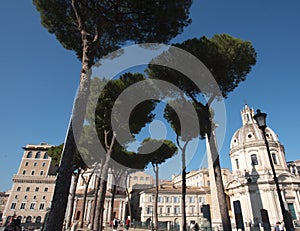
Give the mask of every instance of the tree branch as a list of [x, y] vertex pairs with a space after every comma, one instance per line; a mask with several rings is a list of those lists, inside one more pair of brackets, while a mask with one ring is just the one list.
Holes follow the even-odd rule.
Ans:
[[207, 104], [209, 108], [210, 107], [212, 103], [216, 97], [216, 96], [215, 92], [210, 98], [207, 103], [206, 106]]

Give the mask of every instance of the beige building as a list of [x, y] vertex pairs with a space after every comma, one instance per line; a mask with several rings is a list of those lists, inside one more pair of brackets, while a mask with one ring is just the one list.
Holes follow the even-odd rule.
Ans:
[[4, 211], [9, 197], [9, 193], [7, 192], [0, 192], [0, 225], [2, 224], [2, 220], [3, 214]]
[[23, 147], [24, 151], [22, 159], [17, 173], [13, 177], [13, 183], [7, 203], [4, 211], [3, 218], [4, 221], [9, 220], [10, 216], [16, 215], [24, 223], [40, 223], [44, 221], [45, 215], [47, 210], [50, 206], [54, 189], [56, 177], [56, 170], [51, 161], [51, 159], [48, 155], [47, 151], [51, 146], [45, 143], [42, 143], [38, 145], [27, 145]]
[[[167, 184], [163, 184], [159, 186], [158, 205], [158, 222], [167, 226], [181, 225], [181, 219], [182, 215], [181, 206], [181, 187], [177, 187], [171, 181]], [[211, 203], [210, 195], [210, 191], [209, 187], [200, 187], [188, 186], [186, 192], [186, 206], [187, 224], [190, 224], [192, 222], [196, 222], [200, 224], [203, 224], [208, 221], [203, 217], [203, 213], [202, 211], [203, 205]], [[141, 222], [148, 223], [153, 219], [153, 211], [154, 201], [155, 187], [147, 189], [140, 192], [139, 206], [141, 209], [141, 213], [140, 217]]]

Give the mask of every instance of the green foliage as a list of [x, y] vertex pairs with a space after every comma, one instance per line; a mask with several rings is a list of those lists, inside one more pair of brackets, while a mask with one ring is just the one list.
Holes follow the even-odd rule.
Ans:
[[[108, 137], [110, 141], [113, 134], [112, 133], [112, 126], [111, 124], [112, 110], [116, 103], [122, 104], [132, 100], [136, 95], [132, 94], [125, 98], [126, 102], [118, 101], [116, 100], [122, 92], [129, 87], [134, 84], [145, 79], [143, 75], [138, 73], [134, 74], [130, 73], [125, 73], [118, 79], [112, 80], [108, 82], [102, 91], [98, 99], [97, 105], [95, 113], [95, 120], [96, 130], [101, 143], [105, 146], [105, 131], [111, 131]], [[154, 116], [151, 112], [154, 110], [156, 103], [154, 100], [149, 100], [141, 103], [135, 107], [131, 113], [129, 120], [129, 127], [132, 134], [138, 134], [145, 125], [153, 120]], [[123, 136], [123, 131], [125, 131], [128, 121], [124, 124], [116, 119], [121, 115], [122, 115], [122, 111], [115, 111], [114, 118], [119, 127], [119, 132], [115, 135], [119, 136]], [[126, 140], [127, 143], [133, 140]], [[126, 142], [120, 145], [126, 145]]]
[[[81, 59], [83, 47], [82, 40], [87, 39], [91, 45], [95, 45], [93, 49], [94, 57], [95, 61], [112, 51], [117, 49], [128, 41], [133, 41], [138, 43], [151, 42], [156, 42], [165, 43], [182, 31], [184, 27], [190, 23], [189, 14], [189, 10], [192, 0], [154, 0], [128, 0], [124, 1], [114, 0], [109, 1], [105, 0], [82, 0], [78, 1], [74, 0], [74, 5], [77, 10], [80, 23], [72, 7], [72, 0], [33, 0], [33, 4], [40, 13], [42, 25], [51, 33], [53, 33], [63, 46], [67, 49], [75, 51], [79, 59]], [[86, 32], [83, 39], [83, 32]]]
[[[51, 147], [48, 151], [48, 153], [51, 158], [54, 165], [59, 166], [62, 153], [64, 145], [65, 144], [59, 144], [61, 145]], [[75, 157], [74, 155], [73, 166], [73, 171], [75, 171], [79, 169], [84, 169], [87, 167], [84, 161], [80, 155], [80, 154], [77, 150]]]
[[[141, 146], [138, 148], [138, 152], [141, 153], [148, 153], [146, 154], [141, 154], [139, 155], [144, 155], [147, 160], [153, 164], [158, 165], [156, 164], [161, 164], [171, 157], [177, 153], [177, 148], [175, 144], [172, 141], [168, 140], [157, 140], [148, 138], [143, 141]], [[151, 150], [155, 150], [151, 152], [148, 151]]]
[[[216, 81], [221, 91], [223, 97], [227, 97], [228, 93], [234, 90], [238, 85], [238, 84], [246, 79], [246, 75], [250, 72], [252, 67], [256, 62], [256, 54], [255, 50], [250, 42], [239, 39], [226, 34], [221, 34], [219, 35], [215, 35], [210, 39], [204, 36], [198, 39], [196, 38], [187, 40], [182, 43], [173, 44], [173, 46], [183, 49], [192, 54], [205, 64], [205, 66], [209, 69]], [[202, 86], [201, 90], [189, 79], [178, 72], [167, 68], [150, 65], [150, 74], [152, 78], [156, 78], [168, 81], [178, 87], [191, 97], [195, 97], [200, 94], [211, 96], [212, 92], [211, 86]], [[156, 58], [161, 60], [172, 59], [168, 54], [168, 51]], [[188, 60], [183, 61], [188, 65]], [[201, 78], [201, 73], [199, 73], [199, 78]]]
[[48, 155], [51, 157], [52, 161], [53, 164], [57, 166], [59, 166], [60, 162], [60, 160], [64, 144], [62, 144], [60, 145], [51, 147], [48, 151]]
[[[184, 99], [176, 99], [178, 100], [169, 101], [165, 108], [164, 113], [164, 117], [170, 124], [177, 136], [181, 136], [181, 140], [184, 141], [188, 141], [199, 136], [199, 131], [194, 123], [199, 121], [197, 113], [194, 115], [186, 105], [190, 103]], [[182, 126], [183, 126], [180, 122], [181, 120], [184, 121], [184, 133], [182, 130]], [[181, 119], [179, 118], [178, 113], [180, 113]], [[174, 110], [174, 106], [176, 107], [176, 111]], [[199, 126], [201, 125], [199, 122]]]

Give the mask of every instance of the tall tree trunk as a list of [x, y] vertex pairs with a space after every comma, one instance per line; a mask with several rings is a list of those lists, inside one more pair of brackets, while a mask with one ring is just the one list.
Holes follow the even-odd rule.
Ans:
[[83, 201], [82, 214], [80, 222], [80, 228], [83, 228], [84, 220], [85, 213], [86, 203], [87, 194], [88, 190], [89, 184], [94, 173], [94, 170], [89, 176], [87, 182], [84, 183], [86, 183], [84, 193]]
[[78, 171], [75, 175], [74, 179], [74, 183], [71, 194], [71, 198], [70, 211], [67, 222], [67, 227], [70, 227], [71, 225], [73, 214], [75, 198], [77, 186], [78, 181], [80, 173], [80, 169], [78, 169]]
[[217, 194], [219, 205], [220, 210], [223, 229], [223, 231], [232, 231], [230, 218], [229, 216], [229, 212], [226, 200], [226, 196], [225, 194], [224, 187], [222, 179], [222, 174], [220, 165], [220, 161], [218, 151], [216, 145], [215, 136], [214, 132], [210, 132], [212, 133], [208, 136], [208, 141], [211, 149], [211, 153], [213, 158], [213, 166], [216, 183], [217, 190]]
[[129, 178], [130, 180], [129, 176], [130, 172], [131, 171], [127, 170], [126, 177], [125, 189], [128, 203], [128, 210], [131, 222], [133, 221], [131, 206], [131, 199], [130, 194], [128, 189], [129, 183]]
[[96, 183], [94, 195], [94, 201], [92, 211], [91, 228], [93, 230], [94, 230], [96, 217], [96, 210], [98, 202], [98, 194], [100, 189], [100, 185], [101, 177], [102, 167], [99, 175], [98, 177], [97, 175], [96, 182]]
[[107, 187], [107, 182], [106, 180], [101, 178], [100, 183], [100, 188], [98, 198], [96, 211], [95, 216], [95, 229], [101, 231], [103, 230], [103, 218], [105, 203], [105, 199]]
[[156, 182], [156, 189], [154, 197], [154, 209], [153, 207], [154, 215], [154, 230], [158, 230], [158, 210], [157, 212], [158, 202], [159, 186], [159, 168], [157, 163], [154, 164], [154, 169], [156, 180], [155, 178]]
[[107, 186], [107, 180], [106, 180], [108, 175], [109, 165], [110, 160], [113, 147], [115, 140], [116, 135], [114, 134], [113, 133], [112, 139], [110, 145], [107, 144], [107, 137], [109, 132], [105, 132], [105, 137], [106, 149], [107, 151], [105, 160], [103, 166], [102, 165], [102, 170], [100, 182], [99, 199], [97, 202], [97, 206], [95, 216], [95, 222], [94, 220], [95, 225], [95, 229], [98, 231], [98, 230], [102, 231], [103, 229], [103, 215], [105, 203], [105, 199]]
[[187, 230], [186, 219], [186, 184], [186, 149], [187, 141], [182, 150], [182, 189], [181, 202], [182, 220], [182, 225], [181, 229], [182, 231], [186, 231]]
[[89, 95], [90, 81], [90, 68], [92, 64], [94, 55], [90, 52], [92, 49], [89, 44], [86, 38], [85, 40], [86, 32], [83, 36], [83, 47], [82, 66], [80, 76], [80, 82], [78, 91], [76, 99], [73, 107], [73, 111], [71, 117], [63, 150], [61, 160], [57, 177], [53, 196], [48, 218], [45, 225], [45, 231], [57, 231], [62, 230], [68, 199], [69, 189], [71, 184], [71, 180], [73, 169], [73, 161], [76, 150], [76, 143], [74, 135], [74, 131], [78, 134], [80, 134], [82, 130], [85, 115], [86, 111], [86, 107]]
[[116, 191], [116, 184], [114, 184], [112, 188], [112, 192], [111, 205], [110, 217], [110, 221], [111, 221], [115, 218], [113, 216], [114, 206], [114, 202]]
[[129, 213], [131, 223], [133, 219], [132, 217], [131, 202], [130, 193], [129, 195], [128, 187], [126, 187], [126, 191], [127, 199], [128, 203], [127, 201], [128, 205], [127, 203], [128, 207], [128, 211]]

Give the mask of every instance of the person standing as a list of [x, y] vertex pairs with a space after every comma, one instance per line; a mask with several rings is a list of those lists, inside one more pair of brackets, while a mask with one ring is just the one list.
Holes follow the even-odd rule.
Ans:
[[116, 231], [117, 231], [118, 226], [118, 222], [117, 218], [114, 218], [113, 223], [113, 230]]
[[281, 223], [279, 221], [277, 222], [276, 223], [273, 230], [276, 231], [281, 231], [281, 228], [280, 230]]
[[125, 226], [126, 230], [128, 230], [130, 226], [130, 220], [127, 216], [127, 218], [125, 222]]

